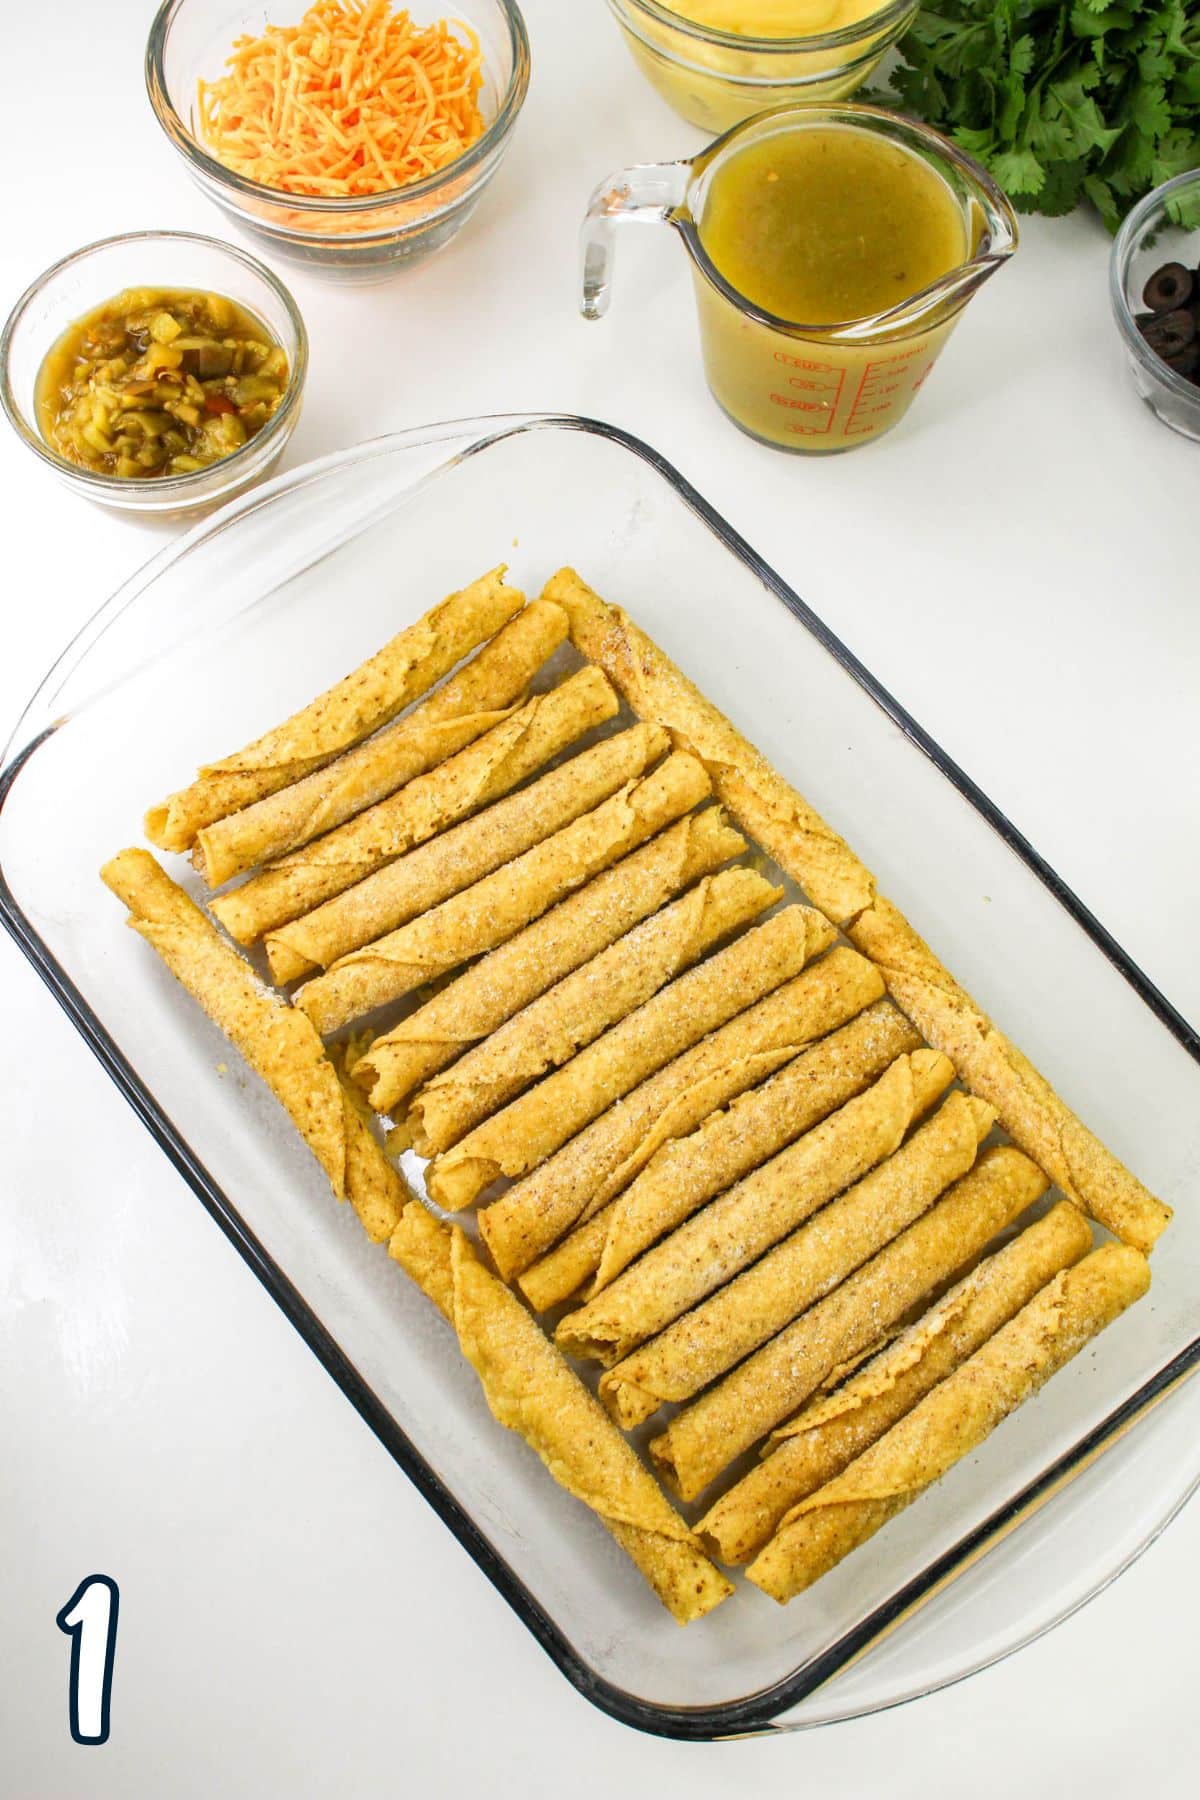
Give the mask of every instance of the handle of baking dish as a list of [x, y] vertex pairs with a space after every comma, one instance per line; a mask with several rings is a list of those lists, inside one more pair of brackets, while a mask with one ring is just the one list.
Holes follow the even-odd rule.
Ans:
[[[276, 476], [218, 510], [158, 552], [99, 608], [66, 647], [32, 696], [0, 756], [2, 770], [88, 703], [197, 634], [219, 629], [268, 597], [253, 558], [244, 552], [248, 523], [257, 518], [270, 552], [273, 571], [272, 593], [417, 494], [425, 483], [453, 463], [500, 439], [542, 426], [569, 423], [562, 415], [523, 413], [450, 420], [371, 439]], [[338, 486], [336, 509], [325, 504], [332, 482]], [[314, 504], [316, 484], [322, 484], [322, 503]]]

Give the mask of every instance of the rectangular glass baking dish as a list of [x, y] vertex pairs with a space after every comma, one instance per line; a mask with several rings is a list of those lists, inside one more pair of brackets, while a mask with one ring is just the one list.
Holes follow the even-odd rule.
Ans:
[[[641, 1728], [695, 1739], [817, 1723], [895, 1703], [981, 1667], [1051, 1626], [1129, 1563], [1188, 1496], [1200, 1477], [1200, 1385], [1182, 1386], [1200, 1355], [1200, 1040], [1016, 831], [734, 531], [655, 452], [611, 427], [563, 415], [462, 421], [369, 442], [274, 480], [197, 527], [159, 555], [99, 612], [48, 677], [16, 730], [0, 780], [0, 915], [159, 1142], [362, 1415], [568, 1677], [597, 1705]], [[445, 593], [500, 560], [530, 594], [564, 561], [624, 605], [852, 844], [943, 959], [1088, 1122], [1178, 1215], [1154, 1258], [1154, 1291], [944, 1482], [786, 1610], [750, 1588], [686, 1632], [671, 1623], [605, 1533], [488, 1414], [476, 1382], [435, 1313], [339, 1207], [284, 1115], [137, 939], [95, 873], [108, 853], [138, 838], [144, 805], [187, 780], [197, 764], [284, 716]], [[1125, 1429], [1168, 1395], [1171, 1402], [1121, 1444]]]

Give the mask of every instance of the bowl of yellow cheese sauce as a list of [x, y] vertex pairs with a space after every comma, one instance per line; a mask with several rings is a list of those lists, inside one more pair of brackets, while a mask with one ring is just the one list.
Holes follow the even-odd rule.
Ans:
[[867, 79], [886, 50], [909, 28], [917, 10], [917, 0], [670, 0], [608, 0], [636, 62], [665, 100], [684, 118], [710, 132], [722, 132], [764, 108], [790, 101], [828, 102], [848, 96]]

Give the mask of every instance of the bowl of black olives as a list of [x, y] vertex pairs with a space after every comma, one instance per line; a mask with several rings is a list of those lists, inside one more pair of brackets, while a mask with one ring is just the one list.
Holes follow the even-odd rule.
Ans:
[[1163, 422], [1185, 436], [1200, 442], [1200, 170], [1179, 175], [1151, 192], [1127, 215], [1114, 243], [1110, 267], [1111, 299], [1139, 394]]

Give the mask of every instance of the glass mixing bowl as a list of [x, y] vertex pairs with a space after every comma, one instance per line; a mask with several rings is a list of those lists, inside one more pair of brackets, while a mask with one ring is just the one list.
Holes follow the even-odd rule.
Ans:
[[1146, 342], [1135, 321], [1135, 314], [1145, 311], [1141, 293], [1149, 276], [1167, 261], [1177, 261], [1194, 270], [1200, 262], [1200, 222], [1189, 226], [1184, 220], [1200, 221], [1200, 172], [1185, 172], [1156, 188], [1128, 214], [1114, 242], [1110, 260], [1110, 295], [1113, 309], [1138, 394], [1164, 424], [1185, 436], [1200, 442], [1200, 386], [1168, 367]]
[[[0, 405], [23, 442], [75, 493], [120, 510], [158, 515], [197, 510], [240, 493], [276, 464], [298, 420], [308, 361], [307, 333], [294, 299], [276, 276], [248, 252], [204, 236], [181, 232], [145, 231], [105, 239], [80, 249], [43, 273], [18, 300], [0, 336]], [[63, 458], [43, 437], [36, 412], [36, 383], [46, 354], [74, 321], [125, 289], [142, 286], [198, 290], [227, 296], [258, 317], [288, 355], [289, 382], [281, 403], [260, 431], [237, 451], [194, 472], [137, 479], [93, 472]]]
[[[422, 259], [449, 242], [466, 222], [501, 162], [526, 95], [530, 72], [529, 42], [522, 15], [513, 0], [469, 0], [452, 8], [451, 25], [468, 24], [479, 36], [484, 78], [479, 103], [488, 125], [479, 140], [447, 168], [401, 188], [351, 199], [300, 197], [247, 179], [210, 156], [198, 137], [197, 82], [218, 77], [236, 38], [263, 32], [264, 8], [247, 0], [165, 0], [152, 24], [146, 52], [146, 82], [156, 117], [198, 185], [240, 228], [280, 257], [352, 273], [382, 274]], [[273, 23], [287, 23], [301, 16], [305, 0], [277, 0], [268, 10]], [[409, 9], [418, 25], [443, 16], [436, 2], [412, 0]]]
[[801, 36], [755, 35], [720, 30], [691, 20], [658, 0], [607, 0], [638, 65], [665, 100], [688, 121], [717, 135], [761, 110], [787, 101], [836, 101], [854, 92], [869, 76], [889, 46], [907, 30], [917, 11], [917, 0], [883, 0], [869, 16], [840, 28]]

